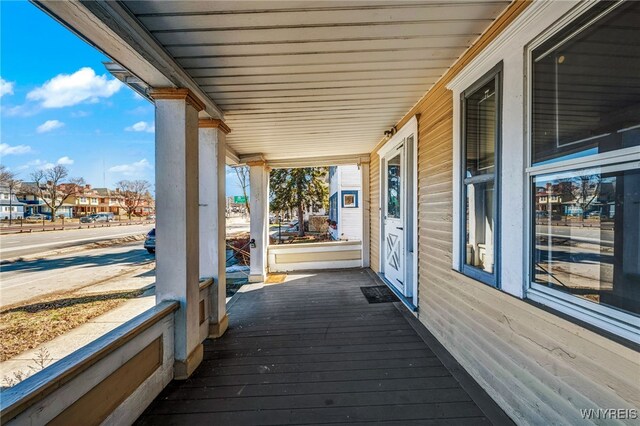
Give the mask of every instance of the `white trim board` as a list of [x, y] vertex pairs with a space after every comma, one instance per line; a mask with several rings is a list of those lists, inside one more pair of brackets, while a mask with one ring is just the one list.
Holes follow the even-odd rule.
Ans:
[[460, 242], [461, 188], [461, 115], [460, 95], [467, 89], [499, 63], [503, 62], [502, 89], [502, 164], [500, 174], [501, 188], [500, 225], [501, 268], [499, 280], [502, 290], [519, 298], [524, 298], [524, 290], [527, 286], [525, 268], [527, 252], [526, 239], [526, 210], [513, 206], [526, 206], [527, 185], [525, 178], [527, 144], [525, 124], [526, 78], [525, 51], [528, 44], [556, 22], [561, 19], [578, 4], [581, 9], [591, 6], [594, 2], [579, 3], [573, 0], [564, 2], [534, 2], [464, 68], [447, 86], [453, 93], [453, 222], [452, 268], [460, 271]]
[[379, 242], [378, 271], [383, 274], [384, 256], [384, 245], [385, 241], [384, 232], [383, 204], [385, 199], [383, 180], [385, 167], [384, 166], [384, 156], [404, 139], [413, 134], [414, 138], [412, 156], [413, 180], [412, 184], [413, 192], [412, 196], [414, 201], [412, 212], [412, 226], [414, 231], [412, 236], [414, 249], [411, 260], [411, 268], [404, 268], [411, 274], [410, 278], [412, 281], [412, 303], [418, 307], [418, 260], [419, 256], [418, 243], [418, 198], [417, 194], [418, 188], [418, 148], [419, 140], [417, 116], [413, 115], [376, 153], [379, 157], [379, 207], [378, 215], [380, 222], [379, 231]]
[[[593, 1], [572, 1], [561, 2], [536, 1], [532, 4], [456, 76], [447, 86], [453, 93], [454, 126], [453, 131], [453, 246], [452, 268], [460, 270], [460, 258], [461, 188], [461, 94], [499, 63], [503, 62], [502, 113], [502, 162], [500, 181], [505, 183], [500, 187], [500, 196], [503, 201], [500, 208], [500, 254], [502, 258], [500, 276], [501, 290], [522, 299], [526, 297], [631, 340], [638, 341], [638, 328], [628, 328], [617, 320], [608, 322], [607, 317], [610, 313], [598, 306], [581, 307], [586, 303], [575, 297], [568, 297], [552, 290], [542, 291], [534, 286], [530, 286], [530, 222], [528, 213], [530, 209], [529, 175], [556, 172], [569, 166], [578, 168], [602, 166], [623, 160], [630, 162], [639, 160], [640, 151], [637, 147], [551, 164], [529, 167], [529, 101], [531, 97], [528, 79], [530, 74], [529, 51], [597, 3]], [[624, 317], [624, 313], [618, 311], [617, 316]]]

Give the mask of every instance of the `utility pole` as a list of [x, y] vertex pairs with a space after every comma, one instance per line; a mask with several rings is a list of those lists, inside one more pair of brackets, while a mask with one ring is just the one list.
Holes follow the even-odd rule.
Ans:
[[11, 227], [12, 221], [12, 213], [13, 215], [12, 206], [12, 186], [14, 186], [10, 184], [9, 187], [9, 224]]

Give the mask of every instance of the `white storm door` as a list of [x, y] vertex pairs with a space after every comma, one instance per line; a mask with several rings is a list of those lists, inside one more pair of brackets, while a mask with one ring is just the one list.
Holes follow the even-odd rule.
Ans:
[[404, 228], [405, 190], [405, 164], [404, 143], [402, 143], [385, 156], [385, 170], [383, 176], [385, 183], [385, 205], [383, 210], [384, 218], [384, 274], [386, 279], [403, 294], [407, 294], [405, 287], [405, 233]]

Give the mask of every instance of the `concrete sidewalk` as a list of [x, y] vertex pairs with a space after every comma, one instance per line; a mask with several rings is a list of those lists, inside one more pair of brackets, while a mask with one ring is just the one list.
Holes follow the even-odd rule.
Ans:
[[[155, 288], [151, 287], [139, 298], [128, 300], [116, 308], [54, 339], [4, 362], [0, 363], [0, 384], [4, 386], [7, 377], [13, 379], [14, 373], [21, 372], [31, 375], [40, 370], [36, 361], [44, 350], [49, 354], [50, 360], [44, 367], [49, 366], [80, 348], [112, 330], [141, 313], [149, 309], [155, 305]], [[91, 293], [96, 293], [94, 287]]]

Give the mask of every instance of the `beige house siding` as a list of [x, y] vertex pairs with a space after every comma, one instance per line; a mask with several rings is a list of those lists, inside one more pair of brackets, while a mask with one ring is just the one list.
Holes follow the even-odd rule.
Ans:
[[[579, 410], [595, 408], [640, 408], [640, 355], [635, 351], [524, 301], [468, 278], [452, 270], [452, 242], [453, 104], [452, 93], [445, 88], [448, 81], [519, 14], [526, 7], [526, 3], [514, 2], [481, 38], [451, 69], [399, 124], [398, 129], [413, 115], [419, 114], [418, 169], [418, 230], [419, 318], [464, 367], [517, 423], [548, 424], [562, 424], [575, 419], [575, 423], [582, 421]], [[376, 271], [379, 257], [379, 157], [374, 153], [371, 157], [371, 266]]]

